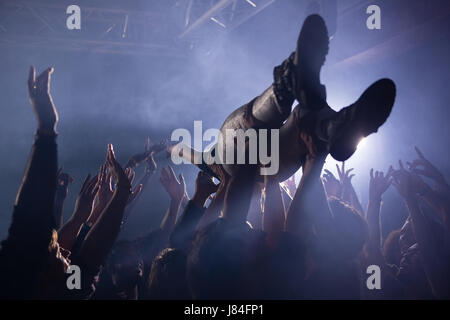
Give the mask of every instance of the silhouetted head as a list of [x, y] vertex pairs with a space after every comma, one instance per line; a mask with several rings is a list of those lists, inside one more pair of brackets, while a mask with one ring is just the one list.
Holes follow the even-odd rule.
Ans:
[[230, 299], [242, 297], [243, 289], [241, 288], [245, 262], [248, 257], [248, 242], [251, 230], [245, 221], [239, 225], [233, 222], [229, 222], [224, 218], [220, 218], [198, 232], [194, 240], [188, 256], [187, 271], [188, 284], [194, 299]]
[[144, 264], [142, 258], [137, 249], [134, 242], [127, 241], [123, 241], [117, 243], [111, 251], [106, 264], [107, 270], [111, 277], [112, 282], [119, 291], [128, 289], [137, 285], [138, 281], [141, 279], [143, 272], [143, 266]]
[[66, 285], [66, 272], [70, 265], [70, 261], [68, 258], [70, 252], [59, 247], [57, 231], [53, 230], [52, 235], [44, 261], [37, 276], [36, 287], [36, 296], [40, 298], [54, 299], [59, 298], [65, 293]]
[[338, 235], [335, 244], [341, 253], [343, 259], [355, 259], [362, 249], [365, 243], [368, 239], [368, 227], [364, 218], [354, 209], [345, 203], [335, 198], [331, 198], [329, 202], [330, 208], [333, 214], [335, 227]]
[[186, 277], [186, 262], [187, 256], [183, 250], [170, 248], [166, 248], [158, 254], [158, 255], [154, 260], [151, 267], [151, 271], [149, 277], [149, 284], [148, 291], [150, 299], [189, 299], [190, 297]]

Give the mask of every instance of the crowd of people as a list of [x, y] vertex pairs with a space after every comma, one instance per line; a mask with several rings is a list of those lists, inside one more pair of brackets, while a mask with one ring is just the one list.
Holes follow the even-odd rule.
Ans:
[[[242, 165], [237, 173], [231, 176], [224, 170], [216, 169], [217, 180], [205, 172], [199, 171], [192, 197], [187, 194], [183, 175], [176, 176], [172, 167], [161, 168], [159, 181], [170, 196], [170, 203], [160, 226], [145, 236], [132, 240], [117, 241], [123, 225], [145, 189], [151, 189], [151, 178], [158, 169], [152, 155], [166, 150], [166, 142], [153, 144], [148, 141], [144, 152], [131, 157], [125, 167], [118, 164], [112, 144], [107, 146], [106, 159], [95, 176], [87, 176], [80, 191], [71, 217], [66, 222], [62, 220], [63, 206], [72, 177], [58, 169], [57, 152], [57, 132], [58, 114], [50, 95], [50, 80], [53, 69], [49, 68], [37, 77], [32, 66], [28, 82], [30, 101], [39, 123], [26, 170], [16, 198], [9, 232], [0, 249], [0, 298], [5, 299], [319, 299], [450, 299], [450, 187], [443, 175], [416, 147], [418, 159], [390, 167], [387, 172], [370, 170], [368, 207], [364, 210], [352, 185], [352, 169], [338, 166], [338, 175], [323, 169], [327, 152], [312, 135], [302, 131], [301, 138], [308, 150], [298, 187], [292, 179], [280, 182], [276, 174], [258, 181], [255, 165]], [[394, 186], [410, 214], [400, 229], [391, 231], [386, 238], [382, 237], [380, 216], [383, 195], [390, 186]], [[381, 281], [376, 289], [367, 285], [367, 266], [379, 266]], [[68, 287], [69, 270], [74, 264], [81, 270], [81, 285], [77, 288]], [[145, 175], [136, 184], [134, 169], [140, 165], [145, 166]]]

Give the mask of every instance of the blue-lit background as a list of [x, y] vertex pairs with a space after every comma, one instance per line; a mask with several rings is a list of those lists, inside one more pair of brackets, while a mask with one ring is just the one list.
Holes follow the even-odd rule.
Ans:
[[[184, 37], [179, 36], [208, 10], [223, 1], [194, 1], [188, 22], [186, 12], [190, 0], [120, 1], [72, 1], [67, 4], [79, 4], [82, 10], [82, 30], [60, 32], [57, 28], [65, 28], [65, 1], [59, 1], [55, 9], [53, 1], [4, 1], [0, 2], [0, 236], [5, 238], [10, 221], [15, 195], [22, 176], [33, 139], [36, 123], [28, 101], [26, 83], [28, 68], [33, 64], [39, 72], [48, 66], [54, 66], [51, 91], [60, 116], [58, 144], [60, 166], [75, 178], [65, 205], [65, 218], [70, 216], [76, 196], [87, 173], [95, 173], [105, 157], [107, 143], [113, 143], [119, 160], [124, 164], [132, 154], [143, 151], [146, 136], [155, 141], [168, 137], [175, 128], [193, 129], [193, 120], [202, 120], [204, 129], [219, 128], [228, 114], [260, 93], [271, 84], [273, 67], [282, 62], [294, 49], [298, 32], [308, 10], [325, 12], [332, 36], [329, 54], [320, 79], [327, 86], [328, 102], [336, 111], [352, 103], [373, 82], [382, 77], [392, 78], [397, 84], [397, 98], [391, 117], [378, 133], [367, 138], [346, 166], [355, 168], [354, 185], [364, 206], [367, 201], [369, 169], [386, 170], [390, 164], [397, 165], [398, 159], [411, 160], [415, 158], [414, 145], [419, 146], [425, 155], [448, 177], [450, 172], [449, 156], [450, 82], [449, 66], [450, 46], [449, 38], [450, 12], [448, 1], [378, 1], [338, 0], [336, 18], [326, 10], [332, 1], [302, 1], [298, 0], [252, 1], [255, 7], [245, 0], [237, 1], [237, 9], [246, 20], [232, 29], [228, 23], [232, 2], [212, 16], [224, 26], [207, 18], [197, 30]], [[129, 237], [145, 233], [158, 225], [169, 203], [168, 197], [158, 182], [158, 170], [129, 220], [122, 236]], [[392, 187], [385, 196], [383, 223], [385, 233], [400, 225], [405, 213], [404, 207]], [[111, 18], [111, 32], [90, 27], [87, 8], [118, 9], [117, 17]], [[167, 46], [168, 50], [144, 49], [137, 45], [126, 51], [117, 43], [139, 42], [139, 28], [149, 28], [150, 36], [144, 39], [150, 43]], [[366, 7], [371, 4], [380, 5], [383, 24], [381, 30], [368, 30], [366, 26]], [[174, 168], [177, 173], [184, 172], [189, 192], [192, 196], [197, 168], [185, 165]], [[111, 41], [109, 48], [72, 46], [70, 42], [92, 38], [101, 43]], [[136, 11], [153, 13], [147, 24], [131, 25]], [[130, 26], [123, 38], [123, 17], [129, 11]], [[163, 154], [156, 157], [159, 169], [169, 163]], [[12, 2], [24, 5], [21, 12], [10, 7]], [[330, 159], [326, 166], [335, 173], [335, 161]], [[58, 45], [45, 39], [58, 38]], [[259, 10], [255, 15], [249, 10]], [[138, 169], [137, 178], [143, 173]]]

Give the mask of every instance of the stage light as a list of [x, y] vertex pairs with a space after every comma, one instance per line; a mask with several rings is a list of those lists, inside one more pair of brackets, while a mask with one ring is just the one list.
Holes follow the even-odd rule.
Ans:
[[245, 1], [251, 5], [251, 6], [256, 7], [256, 5], [253, 1], [249, 0], [247, 0]]
[[362, 138], [359, 142], [357, 146], [357, 149], [360, 149], [365, 146], [367, 142], [366, 138]]

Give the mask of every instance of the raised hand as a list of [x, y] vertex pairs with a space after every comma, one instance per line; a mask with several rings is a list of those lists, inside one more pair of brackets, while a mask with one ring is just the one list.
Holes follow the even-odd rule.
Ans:
[[168, 141], [164, 140], [157, 144], [152, 144], [150, 139], [151, 138], [147, 137], [144, 152], [136, 154], [133, 155], [129, 160], [125, 167], [126, 168], [133, 168], [137, 166], [139, 164], [146, 161], [148, 165], [149, 158], [150, 158], [155, 154], [165, 149], [166, 149], [167, 143], [167, 142]]
[[[129, 204], [135, 200], [142, 190], [143, 185], [142, 184], [138, 184], [132, 192], [129, 198], [128, 203]], [[125, 168], [125, 173], [127, 176], [130, 183], [130, 187], [132, 185], [135, 177], [135, 172], [133, 169], [129, 168], [127, 168], [126, 170]]]
[[380, 225], [381, 203], [381, 198], [384, 193], [392, 183], [392, 175], [394, 171], [391, 165], [387, 174], [385, 175], [380, 171], [376, 171], [374, 175], [374, 169], [370, 169], [369, 194], [369, 199], [367, 208], [366, 217], [369, 229], [369, 236], [366, 253], [368, 255], [368, 259], [375, 261], [382, 261], [381, 246], [382, 242]]
[[340, 181], [334, 176], [332, 172], [326, 169], [324, 170], [325, 174], [322, 176], [322, 180], [328, 197], [335, 196], [333, 197], [341, 198], [342, 194], [342, 187]]
[[80, 249], [79, 254], [80, 259], [85, 262], [86, 266], [95, 270], [104, 264], [106, 258], [118, 236], [122, 225], [125, 208], [128, 202], [129, 197], [131, 193], [131, 186], [129, 178], [123, 169], [117, 161], [114, 152], [113, 147], [110, 143], [108, 146], [106, 163], [113, 179], [115, 183], [115, 186], [112, 198], [95, 220], [93, 225], [86, 237]]
[[91, 180], [91, 175], [89, 174], [86, 178], [80, 191], [76, 201], [75, 208], [74, 216], [79, 219], [80, 222], [83, 223], [88, 219], [91, 213], [94, 200], [99, 188], [97, 183], [98, 179], [98, 176], [94, 176]]
[[351, 181], [354, 176], [355, 175], [350, 173], [354, 170], [353, 168], [346, 170], [345, 167], [345, 162], [343, 162], [341, 168], [337, 165], [336, 165], [339, 178], [342, 189], [341, 198], [344, 201], [348, 203], [355, 209], [362, 214], [364, 211], [359, 200]]
[[223, 167], [217, 164], [211, 164], [210, 167], [211, 171], [215, 174], [219, 181], [218, 188], [210, 204], [206, 210], [205, 213], [200, 220], [197, 226], [197, 230], [201, 229], [207, 225], [211, 222], [218, 218], [222, 210], [224, 204], [224, 200], [229, 182], [231, 177], [223, 168]]
[[112, 144], [108, 144], [107, 158], [106, 162], [111, 173], [111, 175], [115, 183], [115, 188], [120, 188], [127, 189], [131, 194], [131, 184], [130, 179], [133, 175], [128, 176], [120, 165], [117, 161], [115, 155]]
[[393, 176], [392, 184], [394, 185], [401, 196], [406, 199], [407, 198], [417, 194], [417, 195], [426, 196], [434, 193], [431, 187], [422, 180], [420, 176], [415, 173], [409, 171], [405, 169], [401, 160], [399, 160], [400, 170], [392, 170], [392, 178]]
[[106, 164], [106, 163], [100, 167], [100, 172], [99, 172], [97, 184], [98, 184], [98, 205], [102, 206], [102, 208], [105, 207], [111, 198], [113, 194], [112, 179], [111, 172], [108, 172], [108, 168]]
[[409, 172], [405, 169], [401, 160], [399, 160], [399, 169], [392, 172], [392, 176], [393, 178], [392, 183], [395, 187], [401, 196], [405, 199], [407, 199], [414, 195], [415, 192], [413, 186], [411, 173]]
[[148, 136], [146, 140], [145, 148], [145, 152], [148, 153], [152, 152], [151, 151], [151, 146], [152, 146], [150, 137]]
[[374, 171], [372, 168], [370, 171], [369, 194], [369, 201], [380, 201], [383, 193], [388, 189], [392, 182], [393, 167], [391, 166], [385, 177], [384, 173], [381, 171], [376, 171], [374, 176]]
[[51, 75], [55, 69], [51, 67], [47, 69], [36, 78], [36, 70], [32, 65], [30, 68], [28, 80], [28, 88], [30, 101], [38, 121], [38, 131], [41, 133], [55, 134], [56, 130], [56, 125], [58, 121], [58, 114], [54, 105], [50, 92], [50, 83]]
[[284, 185], [287, 189], [291, 198], [293, 197], [296, 191], [297, 187], [295, 181], [295, 177], [293, 174], [293, 176], [283, 182]]
[[156, 145], [152, 145], [151, 142], [150, 137], [147, 137], [145, 149], [146, 155], [147, 153], [147, 158], [145, 159], [146, 163], [146, 173], [153, 173], [156, 171], [157, 167], [156, 163], [153, 157], [154, 154], [166, 149], [167, 145], [167, 141], [162, 141], [158, 144]]
[[440, 184], [447, 184], [443, 175], [430, 161], [425, 158], [419, 148], [416, 145], [415, 150], [419, 158], [415, 160], [411, 163], [407, 161], [407, 165], [409, 166], [410, 171], [416, 174], [424, 176], [434, 180], [435, 181]]
[[154, 173], [156, 171], [157, 167], [157, 165], [153, 157], [153, 154], [149, 154], [151, 155], [146, 159], [146, 169], [145, 169], [147, 173]]
[[126, 168], [125, 171], [124, 171], [127, 176], [130, 183], [132, 186], [135, 176], [135, 172], [134, 170], [130, 168]]
[[183, 175], [181, 173], [178, 180], [171, 166], [168, 166], [168, 169], [164, 168], [162, 169], [160, 178], [158, 179], [168, 193], [172, 200], [181, 202], [186, 193], [186, 187]]
[[[423, 192], [420, 188], [426, 186], [417, 174], [409, 172], [405, 170], [401, 161], [399, 161], [400, 169], [393, 172], [393, 184], [404, 199], [412, 222], [415, 238], [420, 249], [421, 259], [423, 265], [423, 269], [430, 285], [438, 298], [450, 296], [448, 285], [448, 271], [447, 258], [444, 257], [439, 249], [439, 244], [436, 240], [429, 225], [429, 218], [424, 215], [417, 199], [416, 194]], [[442, 220], [447, 227], [449, 225], [447, 216], [445, 213]]]
[[341, 182], [341, 184], [344, 188], [350, 185], [351, 185], [351, 180], [354, 176], [354, 174], [349, 174], [355, 169], [353, 168], [346, 170], [345, 169], [345, 162], [342, 162], [342, 165], [340, 169], [338, 164], [336, 164], [336, 166], [337, 170], [340, 182]]
[[214, 183], [212, 177], [203, 171], [199, 171], [196, 179], [195, 186], [195, 192], [192, 201], [198, 205], [198, 206], [203, 207], [205, 203], [209, 196], [217, 191], [219, 186]]
[[152, 144], [150, 143], [150, 139], [148, 136], [147, 140], [146, 149], [147, 153], [152, 155], [160, 152], [166, 149], [168, 144], [168, 142], [166, 139], [161, 141], [157, 144]]
[[67, 250], [71, 250], [80, 231], [82, 225], [87, 222], [88, 219], [92, 219], [92, 208], [95, 196], [96, 196], [98, 187], [97, 183], [98, 177], [96, 176], [91, 179], [91, 175], [88, 175], [85, 180], [77, 198], [74, 211], [71, 218], [62, 226], [58, 232], [58, 241], [61, 246]]

